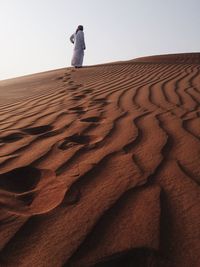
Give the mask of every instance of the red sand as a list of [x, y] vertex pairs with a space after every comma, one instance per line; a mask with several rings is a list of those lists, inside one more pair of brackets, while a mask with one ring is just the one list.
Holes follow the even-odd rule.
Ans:
[[148, 266], [173, 267], [200, 267], [200, 261], [200, 83], [200, 53], [148, 57], [129, 61], [75, 69], [67, 68], [4, 81], [0, 81], [0, 202], [1, 206], [0, 215], [0, 266], [10, 267], [92, 267], [127, 267], [131, 266], [140, 267]]

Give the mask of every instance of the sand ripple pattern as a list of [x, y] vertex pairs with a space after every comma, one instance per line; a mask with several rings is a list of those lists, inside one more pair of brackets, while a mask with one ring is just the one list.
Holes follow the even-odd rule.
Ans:
[[200, 54], [194, 53], [145, 58], [124, 62], [87, 67], [75, 70], [68, 68], [0, 82], [0, 231], [0, 266], [4, 267], [93, 267], [131, 266], [200, 267], [200, 101]]

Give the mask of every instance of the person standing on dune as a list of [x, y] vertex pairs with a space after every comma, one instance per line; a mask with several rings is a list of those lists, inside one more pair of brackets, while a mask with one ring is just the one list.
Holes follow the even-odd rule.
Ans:
[[75, 67], [75, 68], [79, 68], [82, 67], [84, 54], [84, 50], [86, 49], [84, 37], [83, 26], [81, 25], [79, 25], [75, 33], [71, 35], [70, 40], [74, 45], [73, 57], [72, 58], [71, 65]]

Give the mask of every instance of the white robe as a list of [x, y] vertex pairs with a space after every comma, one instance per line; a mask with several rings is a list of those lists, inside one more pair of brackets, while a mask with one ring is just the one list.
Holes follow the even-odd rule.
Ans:
[[83, 63], [84, 51], [86, 47], [85, 46], [84, 35], [83, 31], [80, 30], [76, 33], [72, 34], [72, 37], [71, 35], [70, 40], [74, 45], [73, 57], [72, 58], [71, 65], [77, 67], [81, 67]]

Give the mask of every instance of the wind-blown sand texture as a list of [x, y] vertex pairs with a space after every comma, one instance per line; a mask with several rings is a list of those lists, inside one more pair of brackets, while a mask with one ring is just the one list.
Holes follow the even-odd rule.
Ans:
[[0, 266], [25, 267], [86, 267], [139, 266], [200, 267], [200, 94], [200, 53], [148, 57], [125, 62], [100, 65], [78, 69], [67, 68], [0, 82], [0, 206]]

